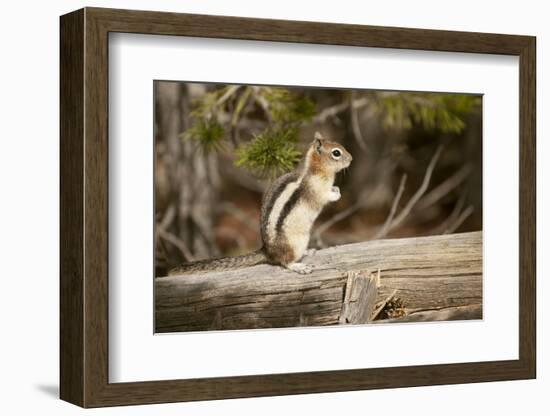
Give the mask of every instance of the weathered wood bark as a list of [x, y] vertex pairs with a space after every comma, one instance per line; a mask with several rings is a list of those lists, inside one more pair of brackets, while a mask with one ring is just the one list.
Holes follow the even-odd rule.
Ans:
[[[299, 275], [275, 266], [263, 265], [227, 272], [201, 275], [164, 277], [155, 279], [156, 321], [156, 332], [168, 332], [219, 329], [268, 328], [279, 327], [329, 325], [344, 323], [365, 323], [370, 321], [376, 303], [385, 299], [394, 292], [403, 302], [405, 316], [387, 322], [419, 320], [481, 319], [482, 291], [482, 232], [415, 238], [383, 240], [344, 245], [321, 250], [303, 261], [316, 265], [311, 275]], [[379, 270], [379, 287], [375, 284]]]

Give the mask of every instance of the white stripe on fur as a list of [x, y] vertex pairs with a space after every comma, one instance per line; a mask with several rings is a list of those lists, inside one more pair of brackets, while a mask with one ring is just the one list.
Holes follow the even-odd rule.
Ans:
[[275, 202], [269, 215], [267, 225], [267, 236], [270, 242], [273, 241], [276, 236], [276, 226], [280, 215], [286, 203], [294, 192], [300, 185], [300, 180], [292, 182], [286, 185], [284, 190], [280, 193]]

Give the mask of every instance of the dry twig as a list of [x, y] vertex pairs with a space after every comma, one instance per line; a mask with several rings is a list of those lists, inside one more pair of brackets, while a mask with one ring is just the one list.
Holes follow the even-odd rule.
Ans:
[[171, 233], [157, 226], [157, 232], [160, 237], [169, 242], [177, 248], [178, 248], [185, 260], [189, 262], [196, 260], [192, 254], [188, 248], [184, 241], [179, 238]]
[[358, 114], [357, 109], [353, 104], [354, 102], [353, 96], [354, 98], [353, 92], [352, 92], [349, 99], [350, 103], [349, 108], [350, 106], [350, 113], [353, 135], [355, 139], [361, 150], [366, 151], [367, 149], [366, 143], [363, 135], [361, 131]]
[[400, 183], [398, 190], [396, 194], [389, 214], [384, 224], [379, 231], [375, 236], [374, 239], [378, 239], [384, 237], [387, 233], [395, 215], [399, 202], [404, 191], [407, 178], [407, 174], [403, 174]]
[[456, 231], [462, 224], [474, 211], [473, 205], [469, 205], [460, 215], [443, 233], [444, 234], [450, 234]]
[[[338, 104], [324, 109], [316, 116], [312, 119], [314, 123], [325, 123], [327, 119], [335, 117], [349, 108], [350, 104], [350, 101], [345, 101]], [[357, 109], [367, 105], [368, 99], [364, 97], [363, 98], [357, 99], [352, 102], [352, 108]]]
[[444, 181], [424, 196], [418, 203], [417, 208], [420, 210], [426, 209], [440, 200], [461, 184], [464, 180], [468, 177], [472, 170], [472, 166], [468, 164], [465, 165]]
[[341, 211], [337, 213], [329, 219], [316, 228], [312, 239], [316, 242], [318, 246], [323, 246], [322, 241], [322, 234], [335, 224], [343, 220], [352, 215], [364, 205], [366, 201], [367, 197], [364, 192], [359, 198], [356, 203]]
[[422, 184], [403, 209], [397, 217], [392, 223], [389, 228], [390, 230], [395, 228], [402, 223], [404, 219], [408, 216], [410, 212], [428, 188], [431, 178], [433, 171], [442, 151], [443, 147], [441, 144], [437, 149], [430, 162], [426, 170], [423, 180]]

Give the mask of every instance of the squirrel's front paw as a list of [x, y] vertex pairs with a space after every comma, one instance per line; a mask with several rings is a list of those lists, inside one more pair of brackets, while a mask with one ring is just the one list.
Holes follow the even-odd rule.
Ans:
[[333, 202], [338, 201], [341, 197], [340, 190], [337, 186], [333, 186], [331, 190], [330, 196], [329, 198], [331, 202]]
[[311, 265], [303, 263], [295, 262], [297, 263], [292, 263], [286, 266], [288, 269], [300, 274], [309, 274], [313, 271], [313, 267]]

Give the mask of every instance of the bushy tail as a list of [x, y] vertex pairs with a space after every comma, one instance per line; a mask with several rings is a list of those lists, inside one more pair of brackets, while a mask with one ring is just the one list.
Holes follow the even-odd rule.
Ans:
[[222, 258], [201, 260], [182, 264], [173, 269], [168, 272], [169, 276], [188, 274], [199, 274], [211, 272], [224, 271], [232, 270], [264, 263], [267, 263], [267, 259], [262, 248], [258, 250], [244, 255], [233, 257], [226, 257]]

